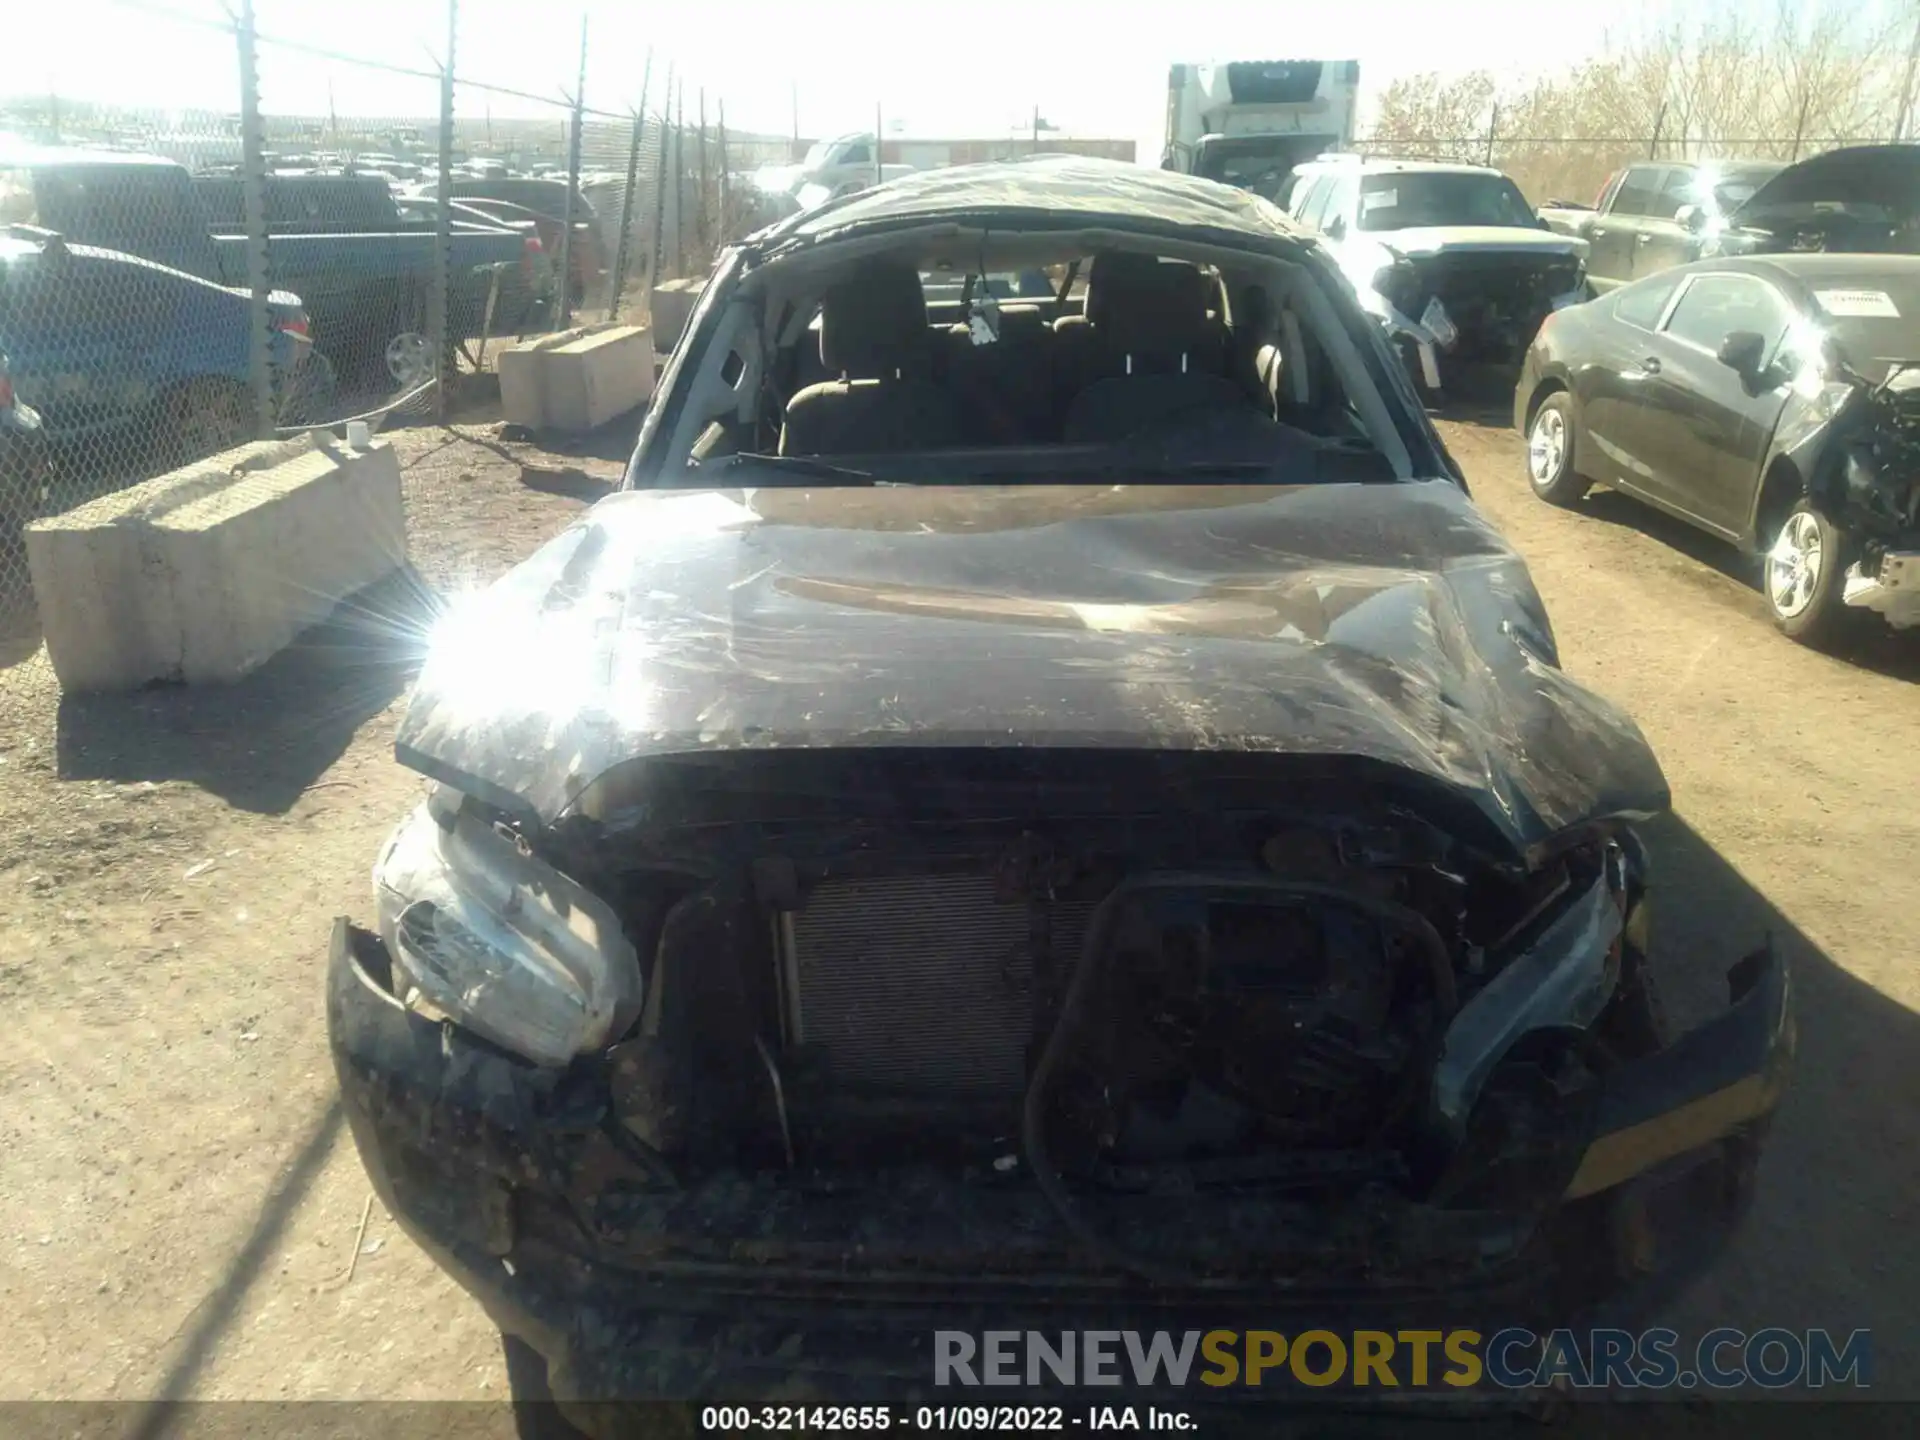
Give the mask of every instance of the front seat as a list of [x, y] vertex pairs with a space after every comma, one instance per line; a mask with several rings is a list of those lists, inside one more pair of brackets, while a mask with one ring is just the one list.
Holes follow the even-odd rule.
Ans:
[[822, 303], [818, 350], [824, 367], [841, 378], [807, 386], [792, 396], [785, 409], [778, 453], [796, 455], [872, 454], [948, 447], [959, 443], [958, 409], [949, 393], [930, 379], [933, 349], [920, 277], [910, 265], [880, 262], [829, 288]]
[[[1099, 305], [1087, 328], [1096, 353], [1093, 363], [1107, 374], [1081, 389], [1067, 410], [1063, 436], [1068, 443], [1108, 443], [1192, 413], [1250, 408], [1245, 392], [1217, 371], [1219, 340], [1208, 310], [1209, 279], [1193, 265], [1141, 256], [1101, 256]], [[1091, 288], [1088, 309], [1095, 311]]]

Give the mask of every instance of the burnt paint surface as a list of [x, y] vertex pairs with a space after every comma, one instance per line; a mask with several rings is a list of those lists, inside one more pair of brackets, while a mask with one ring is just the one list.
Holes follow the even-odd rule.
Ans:
[[1585, 821], [1658, 812], [1669, 800], [1663, 775], [1632, 720], [1558, 670], [1550, 626], [1522, 561], [1450, 481], [1362, 486], [914, 487], [622, 493], [608, 498], [493, 588], [455, 603], [440, 624], [396, 745], [402, 762], [544, 823], [576, 807], [600, 813], [635, 804], [632, 762], [663, 754], [794, 747], [1004, 746], [1358, 756], [1398, 766], [1464, 794], [1516, 856]]

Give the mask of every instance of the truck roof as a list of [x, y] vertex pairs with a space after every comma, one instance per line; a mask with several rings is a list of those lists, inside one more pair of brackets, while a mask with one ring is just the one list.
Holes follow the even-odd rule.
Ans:
[[158, 155], [87, 147], [43, 145], [0, 135], [0, 168], [33, 169], [61, 166], [111, 166], [185, 169], [177, 162]]
[[1324, 155], [1295, 167], [1298, 173], [1321, 169], [1349, 169], [1365, 173], [1381, 174], [1400, 173], [1425, 173], [1503, 175], [1502, 171], [1491, 167], [1467, 163], [1377, 158], [1351, 153]]

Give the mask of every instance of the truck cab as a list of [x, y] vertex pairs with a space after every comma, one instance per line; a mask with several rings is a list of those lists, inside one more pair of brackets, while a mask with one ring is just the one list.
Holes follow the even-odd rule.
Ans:
[[1327, 151], [1345, 148], [1352, 140], [1359, 71], [1358, 61], [1287, 60], [1173, 65], [1170, 70], [1166, 145], [1161, 168], [1203, 176], [1275, 199], [1295, 167]]
[[1704, 257], [1710, 240], [1724, 229], [1731, 214], [1767, 181], [1787, 167], [1779, 161], [1734, 161], [1636, 162], [1611, 176], [1591, 211], [1541, 212], [1551, 227], [1589, 241], [1588, 275], [1595, 293], [1603, 293], [1635, 280]]

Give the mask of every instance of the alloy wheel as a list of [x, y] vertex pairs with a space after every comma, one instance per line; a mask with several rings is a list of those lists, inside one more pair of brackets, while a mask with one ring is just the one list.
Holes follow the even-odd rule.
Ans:
[[1535, 418], [1528, 440], [1528, 463], [1529, 475], [1536, 487], [1546, 487], [1558, 478], [1565, 463], [1566, 451], [1566, 421], [1558, 408], [1544, 407]]
[[1801, 509], [1789, 517], [1767, 557], [1767, 583], [1769, 598], [1775, 610], [1782, 618], [1791, 619], [1803, 613], [1811, 603], [1822, 578], [1824, 557], [1819, 524], [1814, 515]]

